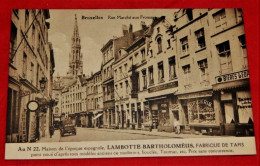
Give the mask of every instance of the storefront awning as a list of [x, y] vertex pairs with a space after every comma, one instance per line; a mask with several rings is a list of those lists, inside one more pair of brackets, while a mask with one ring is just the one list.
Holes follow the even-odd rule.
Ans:
[[94, 120], [98, 118], [101, 116], [102, 116], [103, 113], [101, 113], [99, 114], [92, 119]]
[[235, 81], [222, 83], [213, 85], [213, 89], [214, 91], [218, 91], [222, 90], [231, 89], [243, 87], [249, 87], [249, 79], [244, 79], [246, 80], [237, 80]]

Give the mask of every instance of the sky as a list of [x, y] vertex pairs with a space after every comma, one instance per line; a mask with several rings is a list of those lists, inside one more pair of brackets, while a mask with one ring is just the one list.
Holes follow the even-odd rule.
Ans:
[[[58, 9], [56, 10], [50, 10], [50, 19], [49, 40], [53, 45], [55, 61], [55, 71], [54, 75], [65, 76], [68, 70], [69, 60], [69, 54], [71, 50], [71, 39], [74, 27], [75, 18], [75, 14], [77, 15], [77, 19], [78, 23], [79, 33], [81, 40], [81, 51], [83, 55], [83, 73], [88, 75], [92, 72], [94, 73], [100, 70], [101, 65], [102, 61], [102, 55], [100, 49], [111, 39], [115, 36], [119, 37], [122, 36], [122, 25], [126, 25], [129, 26], [130, 22], [133, 26], [133, 31], [141, 30], [141, 21], [145, 21], [146, 25], [150, 25], [152, 21], [151, 17], [155, 17], [166, 16], [166, 20], [172, 23], [174, 11], [173, 9], [145, 9], [135, 10], [131, 9], [125, 10], [102, 10], [98, 9], [82, 10], [62, 10]], [[103, 17], [103, 19], [82, 19], [83, 16], [88, 17]], [[125, 16], [130, 16], [126, 19], [121, 18]], [[133, 17], [138, 17], [134, 20]], [[141, 15], [144, 16], [141, 19]], [[113, 16], [116, 19], [112, 19]]]

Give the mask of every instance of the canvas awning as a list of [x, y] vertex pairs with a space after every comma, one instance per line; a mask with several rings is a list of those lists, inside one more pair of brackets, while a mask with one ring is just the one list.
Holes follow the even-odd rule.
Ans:
[[244, 79], [246, 80], [239, 80], [228, 82], [217, 84], [213, 85], [213, 89], [214, 91], [218, 91], [222, 90], [231, 89], [243, 87], [249, 87], [249, 79]]
[[101, 113], [99, 114], [92, 119], [94, 120], [98, 118], [101, 116], [102, 116], [103, 113]]

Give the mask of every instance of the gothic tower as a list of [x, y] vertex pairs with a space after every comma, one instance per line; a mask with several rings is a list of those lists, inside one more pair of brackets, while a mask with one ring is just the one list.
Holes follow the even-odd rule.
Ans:
[[75, 21], [73, 34], [71, 40], [71, 51], [69, 55], [69, 68], [68, 75], [71, 76], [75, 77], [79, 75], [83, 75], [83, 65], [81, 49], [80, 38], [78, 29], [77, 18], [76, 13], [75, 15]]

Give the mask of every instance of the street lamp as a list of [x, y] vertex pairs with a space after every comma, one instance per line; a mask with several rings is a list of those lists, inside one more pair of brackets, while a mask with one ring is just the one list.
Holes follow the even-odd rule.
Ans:
[[46, 84], [47, 81], [46, 81], [45, 77], [41, 77], [43, 78], [39, 81], [40, 83], [40, 88], [42, 92], [44, 91]]

